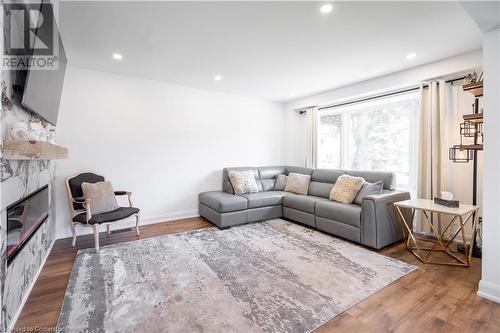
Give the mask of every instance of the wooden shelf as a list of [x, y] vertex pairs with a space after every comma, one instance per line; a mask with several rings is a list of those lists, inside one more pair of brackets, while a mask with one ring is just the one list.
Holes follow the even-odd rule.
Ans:
[[475, 123], [483, 123], [483, 113], [479, 113], [475, 114], [469, 114], [463, 115], [463, 119], [470, 122]]
[[460, 146], [464, 149], [475, 150], [483, 150], [483, 144], [472, 144], [470, 145], [464, 145]]
[[479, 97], [483, 96], [483, 83], [482, 81], [480, 82], [472, 83], [464, 85], [463, 86], [463, 90], [472, 93], [475, 97]]
[[2, 159], [15, 160], [47, 160], [64, 159], [68, 158], [68, 149], [58, 145], [42, 141], [24, 141], [16, 140], [14, 141], [5, 141], [3, 145], [2, 154]]

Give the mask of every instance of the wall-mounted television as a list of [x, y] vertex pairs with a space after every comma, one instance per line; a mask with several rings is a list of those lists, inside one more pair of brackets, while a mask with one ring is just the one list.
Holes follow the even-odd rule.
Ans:
[[[41, 13], [40, 20], [47, 24], [41, 24], [36, 30], [35, 35], [41, 38], [33, 38], [33, 42], [30, 42], [30, 54], [23, 53], [27, 60], [29, 58], [35, 59], [39, 56], [47, 56], [46, 50], [38, 44], [50, 35], [53, 41], [53, 46], [58, 46], [54, 55], [57, 56], [57, 67], [49, 69], [40, 69], [39, 67], [29, 66], [23, 69], [11, 70], [11, 78], [13, 93], [12, 100], [18, 105], [37, 115], [52, 125], [56, 125], [59, 111], [60, 103], [64, 80], [67, 60], [65, 51], [55, 19], [52, 7], [48, 1], [43, 1], [35, 9]], [[22, 44], [25, 37], [23, 29], [11, 29], [6, 37], [11, 39], [10, 43]], [[25, 5], [26, 11], [33, 9], [34, 3]], [[13, 23], [21, 26], [26, 19], [19, 18], [20, 23]], [[13, 16], [9, 20], [15, 20], [19, 17]], [[11, 6], [20, 6], [18, 2]]]

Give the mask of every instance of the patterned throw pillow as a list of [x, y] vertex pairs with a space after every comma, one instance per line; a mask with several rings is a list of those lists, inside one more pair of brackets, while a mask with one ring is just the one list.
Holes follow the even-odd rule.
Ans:
[[253, 170], [249, 170], [247, 171], [229, 171], [228, 174], [229, 179], [234, 190], [234, 195], [240, 195], [248, 193], [255, 193], [259, 191], [257, 184], [255, 180]]
[[118, 209], [119, 207], [111, 182], [107, 181], [102, 181], [104, 182], [90, 183], [85, 182], [81, 184], [83, 195], [85, 199], [90, 199], [90, 210], [92, 215], [94, 215], [109, 212]]
[[279, 174], [278, 176], [277, 174], [276, 181], [274, 186], [274, 190], [277, 191], [284, 191], [287, 183], [287, 176], [283, 174]]
[[308, 190], [311, 177], [310, 175], [307, 175], [295, 173], [290, 173], [288, 176], [285, 189], [283, 189], [287, 192], [291, 192], [293, 193], [306, 195], [308, 194]]
[[354, 204], [362, 205], [363, 200], [366, 196], [374, 194], [379, 194], [382, 192], [383, 186], [383, 181], [379, 181], [374, 183], [366, 182], [364, 183], [361, 189], [356, 196], [354, 200]]
[[330, 193], [329, 200], [337, 201], [346, 204], [351, 204], [354, 200], [356, 196], [365, 182], [363, 178], [359, 177], [355, 177], [347, 175], [341, 175], [336, 181]]

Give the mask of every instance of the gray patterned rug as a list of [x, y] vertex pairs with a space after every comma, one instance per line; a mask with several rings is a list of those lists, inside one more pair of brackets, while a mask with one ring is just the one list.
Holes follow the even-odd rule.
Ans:
[[58, 323], [59, 332], [307, 332], [313, 330], [360, 301], [415, 269], [410, 265], [316, 231], [278, 219], [241, 226], [222, 231], [214, 228], [147, 239], [103, 247], [98, 255], [91, 249], [79, 251], [74, 265]]

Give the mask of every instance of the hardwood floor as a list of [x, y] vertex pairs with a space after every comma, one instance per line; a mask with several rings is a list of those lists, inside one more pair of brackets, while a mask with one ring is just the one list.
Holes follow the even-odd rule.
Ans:
[[[316, 331], [321, 333], [328, 332], [500, 332], [500, 305], [476, 296], [478, 282], [480, 278], [480, 260], [474, 258], [472, 268], [468, 268], [423, 264], [405, 249], [403, 242], [384, 249], [380, 253], [418, 266], [417, 270], [402, 278], [331, 320]], [[93, 247], [93, 235], [78, 236], [76, 248], [71, 247], [71, 239], [63, 239], [56, 242], [20, 316], [16, 324], [16, 330], [20, 332], [29, 332], [31, 328], [37, 327], [39, 332], [54, 331], [76, 253], [79, 249]], [[109, 236], [101, 232], [101, 245], [106, 245], [191, 230], [212, 227], [204, 218], [195, 218], [151, 225], [141, 226], [141, 237], [136, 237], [134, 231], [122, 231], [112, 232]]]

